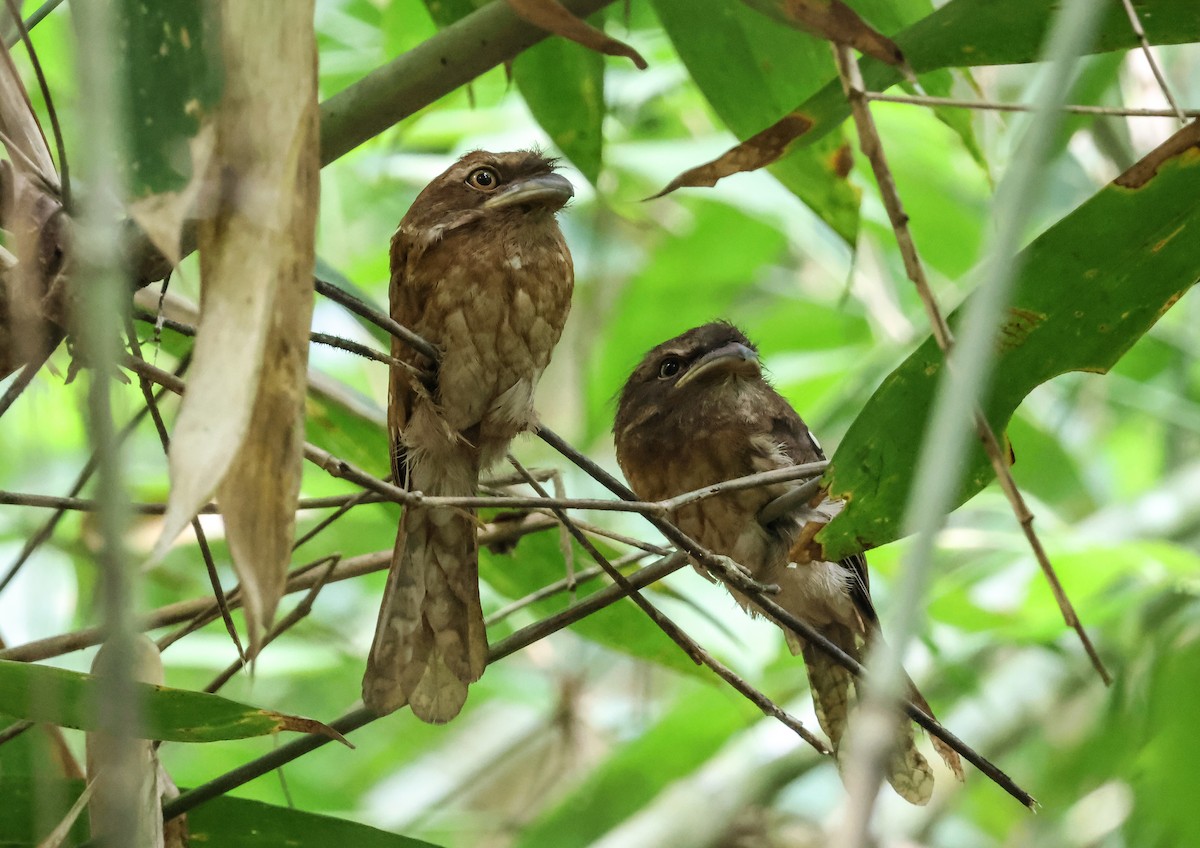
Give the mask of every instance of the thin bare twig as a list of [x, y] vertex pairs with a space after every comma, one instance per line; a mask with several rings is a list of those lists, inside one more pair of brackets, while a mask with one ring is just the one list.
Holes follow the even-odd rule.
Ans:
[[[1001, 770], [946, 729], [942, 725], [911, 702], [901, 701], [906, 714], [931, 734], [939, 738], [973, 764], [1002, 789], [1028, 808], [1035, 806], [1036, 801]], [[751, 586], [739, 587], [762, 613], [782, 628], [795, 633], [857, 676], [863, 674], [862, 666], [810, 625], [781, 607], [768, 596]], [[634, 499], [636, 495], [597, 464], [547, 428], [539, 427], [536, 434], [619, 498]], [[719, 559], [670, 523], [647, 516], [647, 520], [689, 556], [710, 568], [719, 567]]]
[[[880, 137], [871, 115], [859, 67], [846, 48], [837, 48], [839, 72], [851, 107], [863, 152], [870, 162], [910, 280], [914, 283], [931, 324], [934, 337], [943, 354], [948, 369], [954, 367], [951, 355], [954, 345], [954, 338], [932, 292], [908, 224], [908, 219], [885, 156]], [[1033, 516], [1012, 477], [1007, 455], [979, 406], [975, 402], [972, 414], [974, 425], [998, 480], [1050, 586], [1065, 622], [1075, 631], [1093, 666], [1106, 685], [1111, 685], [1111, 677], [1079, 619], [1057, 576], [1033, 527]]]
[[[166, 605], [144, 616], [138, 623], [141, 630], [151, 630], [187, 622], [187, 629], [172, 634], [159, 641], [160, 651], [188, 633], [215, 620], [220, 613], [211, 597], [207, 596]], [[91, 627], [53, 636], [0, 650], [0, 659], [27, 662], [41, 661], [97, 645], [104, 640], [101, 628]], [[480, 545], [512, 544], [524, 536], [558, 527], [555, 520], [541, 516], [532, 516], [521, 522], [503, 522], [487, 525], [479, 534]], [[341, 560], [329, 582], [339, 582], [386, 569], [390, 563], [391, 549]], [[313, 569], [322, 562], [324, 558], [296, 568], [288, 574], [285, 595], [311, 588], [315, 580]], [[235, 587], [228, 595], [228, 602], [232, 610], [242, 605], [240, 589]]]
[[[9, 505], [89, 512], [97, 510], [99, 506], [95, 500], [70, 496], [56, 496], [0, 490], [0, 505]], [[360, 491], [352, 494], [306, 498], [299, 499], [297, 509], [301, 511], [338, 507], [347, 507], [391, 501], [375, 492]], [[131, 512], [144, 515], [164, 515], [167, 507], [166, 502], [135, 502], [130, 504]], [[200, 507], [199, 514], [219, 514], [220, 510], [217, 504], [209, 503]]]
[[[667, 616], [660, 611], [636, 589], [628, 581], [591, 542], [560, 507], [550, 507], [558, 519], [592, 558], [644, 613], [696, 664], [705, 666], [755, 705], [767, 716], [774, 717], [794, 732], [821, 754], [830, 754], [825, 744], [773, 701], [714, 657]], [[528, 484], [543, 498], [549, 499], [550, 495], [541, 485], [525, 472], [522, 465], [511, 454], [508, 459], [518, 471], [526, 476]]]
[[[231, 615], [213, 556], [204, 530], [198, 517], [193, 517], [191, 524], [206, 570], [222, 620], [240, 658], [245, 661], [246, 655]], [[148, 408], [162, 447], [164, 455], [169, 456], [170, 446], [170, 438], [157, 401], [153, 393], [151, 381], [140, 374], [138, 380], [144, 403]], [[132, 354], [136, 358], [144, 360], [132, 318], [127, 316], [126, 330]]]
[[[163, 806], [163, 817], [168, 820], [323, 746], [330, 739], [320, 734], [311, 734], [301, 737], [257, 759], [243, 765], [181, 795]], [[523, 628], [490, 647], [488, 657], [489, 665], [522, 649], [622, 599], [626, 595], [623, 588], [614, 584], [598, 591], [561, 612]], [[674, 554], [630, 575], [629, 586], [639, 589], [685, 566], [687, 561], [683, 554]], [[329, 724], [345, 736], [378, 719], [376, 714], [360, 706]]]
[[1131, 0], [1121, 0], [1128, 17], [1133, 31], [1139, 42], [1141, 49], [1152, 72], [1166, 100], [1171, 107], [1181, 126], [1187, 122], [1187, 116], [1180, 108], [1154, 56], [1138, 14]]
[[[378, 499], [375, 494], [364, 490], [345, 498], [335, 511], [319, 521], [316, 525], [294, 541], [292, 548], [293, 552], [307, 542], [314, 538], [333, 523], [350, 511], [355, 506]], [[298, 504], [298, 509], [305, 508]]]
[[[1030, 113], [1038, 108], [1031, 104], [971, 100], [919, 95], [898, 95], [869, 91], [863, 93], [867, 100], [911, 105], [968, 109], [973, 110]], [[1065, 105], [1060, 110], [1067, 113], [1086, 115], [1128, 117], [1176, 117], [1181, 114], [1190, 118], [1200, 117], [1200, 110], [1174, 110], [1084, 105]]]
[[[76, 508], [68, 504], [77, 500], [73, 497], [81, 491], [96, 470], [97, 458], [94, 451], [71, 487], [68, 498], [59, 499], [45, 498], [46, 504], [38, 503], [43, 496], [25, 495], [31, 506], [45, 505], [55, 507], [56, 511], [37, 532], [26, 541], [21, 551], [0, 580], [0, 592], [8, 585], [31, 555], [51, 536], [66, 510]], [[145, 416], [149, 414], [148, 407], [143, 406], [120, 431], [117, 436], [117, 444], [122, 444], [136, 429]], [[190, 357], [185, 357], [180, 363], [173, 375], [178, 378], [184, 374], [190, 363]], [[89, 510], [94, 510], [96, 506], [94, 501], [83, 501]], [[164, 388], [156, 396], [159, 400], [168, 390]], [[20, 503], [16, 498], [21, 496], [13, 495], [12, 503]]]
[[374, 324], [407, 344], [415, 350], [436, 361], [441, 357], [435, 347], [412, 331], [340, 288], [319, 278], [315, 278], [315, 288], [318, 293]]
[[21, 371], [5, 391], [4, 395], [0, 397], [0, 417], [2, 417], [31, 382], [34, 377], [53, 352], [53, 347], [27, 363]]
[[[501, 622], [517, 612], [545, 599], [587, 583], [606, 572], [597, 565], [547, 585], [498, 609], [485, 618], [485, 625], [490, 627]], [[639, 551], [631, 553], [614, 561], [613, 565], [618, 568], [631, 563], [635, 563], [648, 554]]]
[[[277, 638], [311, 613], [316, 597], [329, 580], [341, 558], [340, 553], [324, 558], [328, 564], [303, 598], [288, 614], [276, 622], [263, 639], [259, 652]], [[215, 693], [249, 662], [244, 654], [239, 651], [239, 657], [220, 673], [205, 687], [204, 692]]]
[[[361, 357], [384, 364], [411, 370], [411, 365], [360, 343], [334, 335], [316, 332], [311, 332], [309, 338], [311, 342], [343, 350]], [[185, 336], [193, 338], [196, 334], [196, 328], [189, 324], [160, 315], [155, 315], [145, 310], [135, 307], [134, 316], [137, 320], [154, 325], [156, 332], [163, 327]]]

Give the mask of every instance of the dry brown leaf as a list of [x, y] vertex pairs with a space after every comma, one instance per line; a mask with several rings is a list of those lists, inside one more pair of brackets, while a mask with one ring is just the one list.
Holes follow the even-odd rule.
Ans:
[[607, 55], [628, 57], [640, 71], [649, 67], [644, 58], [632, 47], [607, 35], [573, 14], [557, 0], [506, 0], [514, 12], [523, 19], [547, 31], [576, 42], [583, 46]]
[[771, 17], [835, 43], [848, 45], [867, 55], [891, 65], [903, 68], [907, 67], [903, 54], [894, 42], [870, 26], [851, 8], [839, 0], [742, 0], [749, 6]]
[[181, 243], [185, 220], [197, 214], [195, 207], [203, 189], [209, 186], [209, 167], [215, 140], [215, 130], [211, 119], [206, 119], [195, 136], [189, 139], [189, 149], [192, 177], [184, 188], [178, 191], [161, 192], [136, 199], [128, 205], [128, 212], [153, 245], [174, 266], [179, 263], [183, 254]]
[[0, 161], [0, 227], [11, 233], [11, 253], [6, 257], [0, 277], [0, 379], [29, 361], [38, 361], [61, 340], [65, 306], [54, 283], [62, 271], [67, 234], [61, 202], [59, 181], [47, 143], [28, 99], [28, 95], [6, 47], [0, 43], [0, 140], [8, 154], [8, 161]]
[[776, 123], [729, 150], [715, 160], [684, 172], [671, 181], [663, 190], [648, 199], [661, 197], [683, 187], [712, 187], [722, 178], [738, 173], [760, 169], [776, 161], [784, 155], [792, 141], [809, 130], [813, 124], [812, 120], [801, 114], [793, 112], [787, 115]]
[[225, 92], [215, 118], [216, 140], [209, 178], [219, 182], [213, 216], [199, 222], [198, 237], [201, 257], [202, 307], [190, 376], [171, 448], [171, 492], [163, 530], [153, 556], [160, 557], [214, 491], [222, 508], [231, 555], [242, 586], [252, 654], [257, 652], [263, 628], [270, 622], [284, 586], [300, 480], [307, 341], [311, 319], [318, 170], [316, 63], [312, 0], [260, 4], [225, 0], [222, 7]]

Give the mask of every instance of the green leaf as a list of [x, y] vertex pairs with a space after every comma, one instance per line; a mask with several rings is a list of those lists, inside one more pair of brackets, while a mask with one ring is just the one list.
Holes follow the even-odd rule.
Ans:
[[[284, 730], [325, 733], [337, 737], [336, 732], [316, 721], [255, 708], [210, 694], [137, 683], [136, 687], [141, 704], [144, 738], [184, 742], [205, 742], [261, 736]], [[99, 694], [98, 680], [94, 676], [38, 664], [0, 660], [0, 713], [21, 719], [85, 730], [97, 729], [96, 705]]]
[[356, 848], [438, 848], [431, 843], [384, 831], [352, 821], [231, 797], [220, 797], [201, 805], [188, 813], [189, 832], [193, 842], [225, 848], [325, 848], [340, 845]]
[[[831, 53], [826, 42], [777, 23], [737, 3], [720, 0], [652, 0], [659, 19], [695, 82], [719, 117], [739, 139], [745, 140], [769, 125], [817, 88], [814, 82], [829, 78], [834, 72]], [[814, 145], [794, 150], [769, 168], [774, 175], [852, 246], [857, 238], [859, 212], [859, 191], [847, 181], [846, 144], [840, 135], [833, 135]]]
[[593, 184], [598, 180], [602, 159], [602, 126], [605, 113], [604, 90], [604, 58], [600, 53], [563, 38], [551, 37], [519, 54], [512, 64], [514, 79], [532, 114], [554, 143]]
[[[1039, 0], [955, 0], [893, 37], [916, 72], [923, 73], [941, 68], [1030, 63], [1038, 59], [1051, 21], [1057, 13], [1057, 5]], [[1200, 20], [1194, 0], [1143, 0], [1135, 3], [1150, 44], [1176, 44], [1200, 41]], [[796, 147], [815, 144], [849, 117], [850, 110], [839, 81], [829, 73], [830, 82], [795, 110], [814, 122], [812, 128], [795, 142]], [[1101, 53], [1134, 48], [1138, 43], [1122, 5], [1113, 2], [1105, 13], [1090, 52]], [[867, 89], [881, 92], [902, 79], [896, 68], [869, 58], [860, 63]], [[755, 129], [762, 129], [788, 111], [786, 106]]]
[[[1147, 169], [1145, 160], [1034, 241], [1021, 255], [1015, 293], [1000, 332], [993, 384], [982, 407], [995, 432], [1002, 433], [1018, 404], [1035, 386], [1068, 371], [1106, 372], [1200, 277], [1200, 204], [1200, 152], [1194, 124], [1175, 136], [1181, 150]], [[883, 382], [854, 422], [834, 456], [826, 480], [833, 495], [848, 500], [845, 510], [818, 535], [828, 558], [835, 559], [897, 539], [925, 424], [943, 365], [942, 355], [931, 337]], [[958, 504], [980, 490], [992, 477], [991, 465], [976, 443], [964, 469], [944, 469], [962, 479]]]
[[338, 392], [327, 391], [311, 384], [305, 400], [305, 439], [373, 475], [382, 478], [391, 473], [384, 413], [369, 399], [330, 378], [330, 386], [337, 386]]
[[[359, 823], [239, 798], [217, 797], [187, 812], [190, 844], [217, 846], [224, 848], [324, 848], [338, 844], [358, 848], [438, 848], [430, 843], [376, 829]], [[38, 781], [6, 776], [0, 779], [0, 797], [4, 797], [4, 814], [0, 816], [0, 847], [5, 848], [33, 848], [53, 823], [59, 820], [85, 786], [82, 780]], [[75, 845], [88, 838], [87, 820], [79, 820], [72, 830]]]
[[211, 4], [195, 0], [178, 0], [168, 3], [147, 3], [142, 0], [122, 0], [117, 4], [122, 74], [126, 81], [122, 88], [128, 99], [126, 129], [130, 146], [127, 180], [133, 197], [179, 190], [190, 182], [192, 167], [187, 142], [198, 132], [202, 117], [213, 109], [220, 98], [224, 79], [220, 62], [220, 22]]

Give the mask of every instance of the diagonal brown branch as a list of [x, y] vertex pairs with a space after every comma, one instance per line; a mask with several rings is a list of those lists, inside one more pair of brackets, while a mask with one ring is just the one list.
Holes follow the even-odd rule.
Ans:
[[1187, 122], [1187, 116], [1180, 108], [1155, 58], [1138, 14], [1131, 0], [1121, 0], [1129, 19], [1131, 27], [1138, 40], [1142, 51], [1159, 87], [1168, 103], [1171, 107], [1181, 126]]
[[[640, 594], [591, 542], [575, 524], [561, 507], [551, 507], [552, 511], [576, 540], [593, 559], [644, 613], [696, 664], [705, 666], [761, 710], [766, 715], [775, 718], [792, 730], [821, 754], [830, 754], [829, 749], [796, 719], [787, 713], [763, 693], [754, 687], [714, 657], [694, 640], [687, 633]], [[518, 471], [526, 476], [528, 484], [544, 498], [550, 497], [544, 488], [510, 455], [509, 460]]]
[[[198, 517], [193, 517], [191, 524], [222, 620], [240, 658], [245, 662], [246, 656], [231, 615], [207, 538], [200, 521]], [[169, 455], [170, 438], [149, 379], [139, 375], [139, 383], [145, 406], [149, 411], [165, 456]], [[127, 318], [127, 335], [133, 356], [144, 361], [132, 319]]]
[[[845, 91], [851, 106], [862, 150], [871, 165], [909, 277], [915, 286], [930, 321], [934, 337], [946, 360], [947, 368], [953, 368], [954, 337], [932, 292], [908, 224], [908, 219], [886, 159], [880, 137], [871, 114], [864, 84], [857, 64], [845, 48], [838, 48], [836, 53]], [[974, 425], [1002, 489], [1052, 590], [1064, 620], [1077, 634], [1095, 669], [1106, 685], [1111, 685], [1111, 677], [1073, 608], [1033, 527], [1033, 516], [1012, 477], [1007, 455], [977, 403], [973, 412]]]

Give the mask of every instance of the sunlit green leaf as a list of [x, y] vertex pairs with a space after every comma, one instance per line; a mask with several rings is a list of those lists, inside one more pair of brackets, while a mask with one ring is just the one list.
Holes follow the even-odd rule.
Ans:
[[[287, 730], [306, 732], [324, 732], [319, 722], [240, 704], [215, 695], [144, 684], [134, 684], [140, 700], [144, 738], [184, 742], [205, 742], [265, 735]], [[100, 692], [98, 680], [93, 676], [37, 664], [0, 660], [0, 713], [22, 719], [85, 730], [97, 729], [96, 705]]]
[[219, 62], [213, 60], [220, 52], [220, 26], [213, 6], [196, 0], [184, 0], [163, 4], [124, 0], [117, 5], [123, 47], [121, 54], [129, 118], [128, 127], [131, 150], [128, 173], [130, 189], [133, 196], [177, 190], [186, 185], [192, 175], [188, 141], [199, 130], [201, 118], [215, 107], [222, 89], [223, 72]]
[[[993, 428], [1001, 433], [1017, 406], [1036, 385], [1071, 370], [1105, 372], [1200, 276], [1200, 240], [1192, 236], [1200, 221], [1200, 156], [1190, 147], [1160, 163], [1155, 174], [1108, 186], [1022, 251], [1017, 286], [1001, 330], [992, 387], [983, 408]], [[896, 539], [923, 432], [943, 365], [942, 355], [931, 337], [886, 379], [865, 406], [835, 454], [827, 479], [832, 494], [848, 499], [846, 509], [817, 536], [833, 559]], [[983, 487], [993, 474], [980, 446], [975, 443], [967, 467], [961, 471], [960, 503]]]
[[567, 39], [554, 37], [545, 40], [520, 54], [513, 63], [513, 76], [533, 115], [571, 162], [593, 183], [599, 178], [602, 153], [602, 128], [605, 111], [604, 92], [604, 57], [597, 52]]

